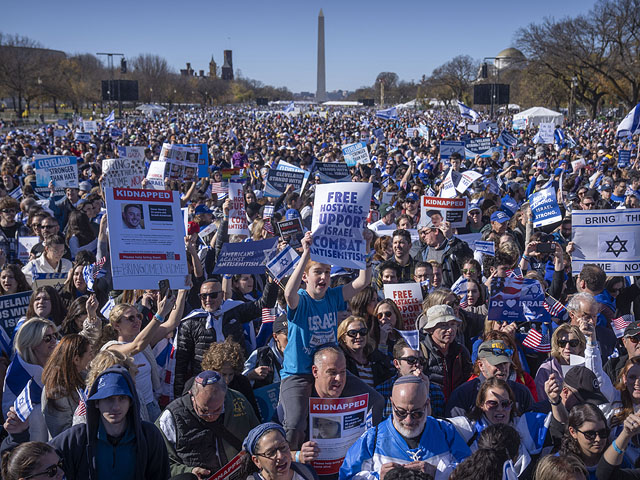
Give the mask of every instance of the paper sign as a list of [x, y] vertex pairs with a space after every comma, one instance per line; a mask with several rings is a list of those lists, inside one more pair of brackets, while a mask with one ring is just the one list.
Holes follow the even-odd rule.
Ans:
[[40, 242], [39, 237], [35, 236], [22, 237], [18, 236], [18, 258], [24, 265], [30, 261], [29, 255], [33, 247]]
[[193, 147], [164, 143], [159, 157], [159, 161], [163, 161], [170, 165], [167, 176], [172, 180], [193, 181], [197, 178], [198, 167], [200, 151], [200, 147]]
[[457, 141], [440, 141], [440, 149], [439, 151], [441, 159], [449, 159], [453, 153], [459, 153], [462, 159], [464, 158], [465, 152], [465, 142]]
[[578, 171], [579, 169], [584, 168], [586, 167], [586, 163], [584, 158], [580, 158], [576, 160], [571, 162], [572, 168], [574, 172]]
[[284, 237], [285, 235], [289, 237], [289, 243], [293, 248], [297, 248], [301, 247], [301, 240], [304, 235], [302, 224], [300, 218], [296, 218], [294, 219], [278, 222], [279, 236]]
[[115, 159], [107, 159], [102, 162], [103, 175], [102, 186], [109, 187], [140, 188], [142, 181], [145, 177], [145, 168], [144, 159], [136, 159], [126, 157]]
[[551, 322], [550, 313], [544, 308], [545, 298], [544, 291], [538, 280], [512, 277], [499, 277], [493, 279], [491, 285], [491, 297], [489, 303], [488, 320], [503, 322]]
[[349, 168], [346, 163], [338, 162], [333, 163], [317, 163], [316, 167], [318, 171], [317, 174], [323, 183], [344, 182], [351, 182], [351, 176], [349, 172]]
[[249, 235], [248, 224], [245, 210], [243, 190], [242, 184], [236, 183], [229, 183], [229, 197], [231, 201], [231, 205], [229, 215], [229, 220], [228, 233], [230, 234]]
[[370, 163], [369, 153], [365, 142], [358, 142], [341, 147], [346, 164], [350, 167], [352, 167], [358, 164], [365, 163], [363, 164]]
[[52, 180], [56, 188], [78, 188], [78, 179], [77, 158], [73, 156], [56, 156], [34, 155], [36, 175], [36, 185], [39, 187], [47, 187]]
[[490, 156], [491, 144], [491, 137], [482, 137], [480, 138], [473, 138], [466, 142], [465, 147], [466, 158], [474, 158], [478, 155], [482, 157], [486, 156]]
[[466, 226], [467, 216], [466, 198], [445, 198], [421, 196], [421, 216], [420, 225], [424, 225], [423, 220], [430, 218], [435, 228], [440, 228], [443, 221], [449, 222], [452, 228], [460, 228]]
[[34, 291], [41, 287], [46, 286], [51, 286], [58, 290], [62, 288], [68, 276], [66, 272], [61, 272], [59, 273], [37, 273], [33, 275], [32, 280], [32, 288]]
[[271, 252], [277, 244], [278, 239], [274, 237], [265, 240], [223, 244], [213, 274], [264, 274], [266, 266], [266, 260]]
[[539, 123], [539, 136], [543, 143], [548, 144], [554, 144], [555, 142], [554, 131], [555, 133], [555, 126], [553, 122], [548, 123]]
[[621, 150], [619, 151], [618, 160], [618, 168], [626, 168], [630, 166], [631, 151], [629, 150]]
[[480, 173], [472, 170], [466, 171], [462, 173], [460, 180], [456, 186], [456, 190], [461, 193], [464, 193], [468, 188], [471, 185], [477, 180], [483, 176]]
[[562, 221], [562, 214], [558, 205], [557, 200], [556, 192], [554, 187], [551, 187], [533, 194], [529, 198], [531, 209], [533, 216], [533, 227], [535, 228], [556, 223]]
[[398, 307], [402, 315], [402, 321], [403, 323], [402, 330], [413, 330], [415, 327], [415, 323], [418, 316], [422, 311], [422, 301], [423, 303], [422, 289], [419, 283], [404, 283], [400, 284], [383, 284], [385, 298], [393, 300]]
[[0, 324], [11, 338], [13, 337], [14, 330], [18, 322], [26, 313], [33, 291], [29, 291], [8, 295], [0, 296]]
[[303, 173], [291, 171], [270, 169], [268, 173], [264, 190], [264, 195], [270, 197], [280, 197], [285, 192], [288, 185], [293, 185], [295, 192], [300, 193], [301, 191], [304, 180], [304, 175]]

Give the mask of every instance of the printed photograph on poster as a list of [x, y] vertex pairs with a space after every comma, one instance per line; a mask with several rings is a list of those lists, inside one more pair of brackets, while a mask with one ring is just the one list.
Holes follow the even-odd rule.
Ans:
[[443, 221], [449, 222], [452, 228], [458, 228], [466, 226], [467, 216], [467, 198], [447, 198], [423, 196], [421, 199], [421, 219], [430, 218], [435, 228], [440, 228]]
[[311, 439], [335, 439], [340, 438], [342, 429], [341, 417], [329, 417], [331, 416], [324, 417], [316, 416], [313, 420]]
[[144, 224], [143, 209], [142, 204], [131, 203], [122, 205], [122, 214], [123, 228], [130, 229], [144, 229]]

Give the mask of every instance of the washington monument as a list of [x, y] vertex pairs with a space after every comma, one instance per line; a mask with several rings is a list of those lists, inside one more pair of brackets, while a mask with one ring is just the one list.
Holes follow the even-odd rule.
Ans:
[[323, 102], [327, 100], [325, 76], [325, 52], [324, 29], [324, 16], [321, 8], [318, 17], [318, 47], [317, 54], [317, 79], [316, 102]]

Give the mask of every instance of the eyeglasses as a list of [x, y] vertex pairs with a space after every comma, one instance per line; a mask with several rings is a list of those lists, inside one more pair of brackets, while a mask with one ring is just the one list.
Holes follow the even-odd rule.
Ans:
[[472, 274], [472, 275], [477, 273], [478, 272], [474, 269], [462, 269], [462, 273], [465, 274]]
[[584, 207], [591, 207], [595, 205], [595, 202], [586, 203], [584, 202], [582, 203]]
[[138, 313], [138, 314], [130, 316], [121, 316], [120, 318], [121, 320], [125, 320], [129, 322], [134, 323], [135, 321], [142, 320], [142, 314]]
[[56, 334], [46, 334], [45, 336], [44, 334], [42, 341], [46, 343], [50, 343], [53, 341], [57, 341], [58, 337]]
[[391, 318], [393, 314], [393, 312], [387, 311], [382, 311], [377, 313], [377, 318], [380, 319], [385, 318], [383, 317], [390, 318]]
[[415, 200], [406, 199], [405, 202], [407, 203], [412, 203], [410, 204], [418, 203]]
[[594, 441], [597, 435], [601, 440], [605, 440], [608, 438], [609, 432], [607, 429], [602, 429], [601, 430], [583, 431], [577, 430], [579, 433], [583, 434], [585, 438], [589, 441]]
[[34, 230], [40, 228], [41, 228], [41, 224], [37, 224], [33, 223], [30, 225], [30, 229], [31, 227], [33, 231]]
[[427, 363], [425, 358], [424, 357], [414, 356], [410, 356], [406, 357], [401, 357], [397, 360], [404, 361], [406, 361], [409, 365], [414, 366], [420, 364], [420, 365], [424, 365]]
[[578, 339], [572, 339], [570, 340], [562, 339], [557, 341], [559, 347], [561, 348], [565, 348], [567, 344], [571, 347], [574, 348], [578, 347], [580, 343]]
[[363, 328], [359, 329], [347, 330], [346, 335], [350, 337], [355, 339], [359, 335], [363, 337], [365, 337], [368, 333], [369, 332], [368, 328]]
[[511, 409], [513, 402], [510, 400], [501, 400], [500, 402], [493, 400], [487, 400], [484, 404], [488, 410], [494, 410], [500, 407], [505, 410]]
[[37, 473], [24, 477], [25, 480], [29, 479], [34, 478], [41, 475], [45, 475], [49, 478], [54, 478], [57, 474], [59, 469], [63, 472], [63, 463], [61, 459], [57, 464], [47, 467], [44, 471]]
[[288, 443], [284, 443], [280, 445], [263, 453], [255, 453], [256, 456], [258, 456], [273, 460], [276, 458], [278, 452], [283, 456], [290, 452], [290, 447]]
[[469, 214], [467, 215], [476, 216], [481, 214], [481, 212], [476, 210], [475, 210], [467, 213]]
[[200, 292], [199, 297], [201, 300], [205, 300], [207, 298], [216, 299], [222, 291], [218, 291], [214, 292], [209, 292], [201, 293]]
[[48, 230], [49, 229], [53, 229], [58, 226], [56, 225], [46, 225], [42, 224], [41, 226], [40, 224], [40, 228]]
[[[409, 411], [397, 407], [392, 403], [393, 411], [395, 416], [400, 420], [404, 420], [408, 416], [415, 420], [420, 419], [425, 415], [426, 405], [422, 409]], [[427, 403], [430, 401], [427, 399]]]

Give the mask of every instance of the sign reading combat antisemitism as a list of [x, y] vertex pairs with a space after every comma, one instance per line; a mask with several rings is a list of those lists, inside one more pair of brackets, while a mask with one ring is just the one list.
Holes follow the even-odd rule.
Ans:
[[312, 224], [313, 243], [310, 250], [311, 258], [316, 261], [346, 268], [364, 269], [366, 265], [366, 246], [362, 234], [366, 217], [368, 215], [372, 191], [372, 184], [366, 183], [348, 182], [317, 185], [314, 200]]
[[186, 281], [188, 273], [184, 243], [185, 232], [179, 194], [175, 191], [110, 188], [106, 187], [105, 194], [108, 214], [109, 242], [114, 289], [156, 289], [159, 281], [168, 278], [171, 289], [180, 289], [187, 288]]
[[585, 264], [593, 263], [601, 267], [607, 275], [634, 276], [640, 276], [640, 209], [589, 210], [572, 212], [572, 240], [576, 246], [572, 254], [572, 269], [575, 274], [579, 273]]

